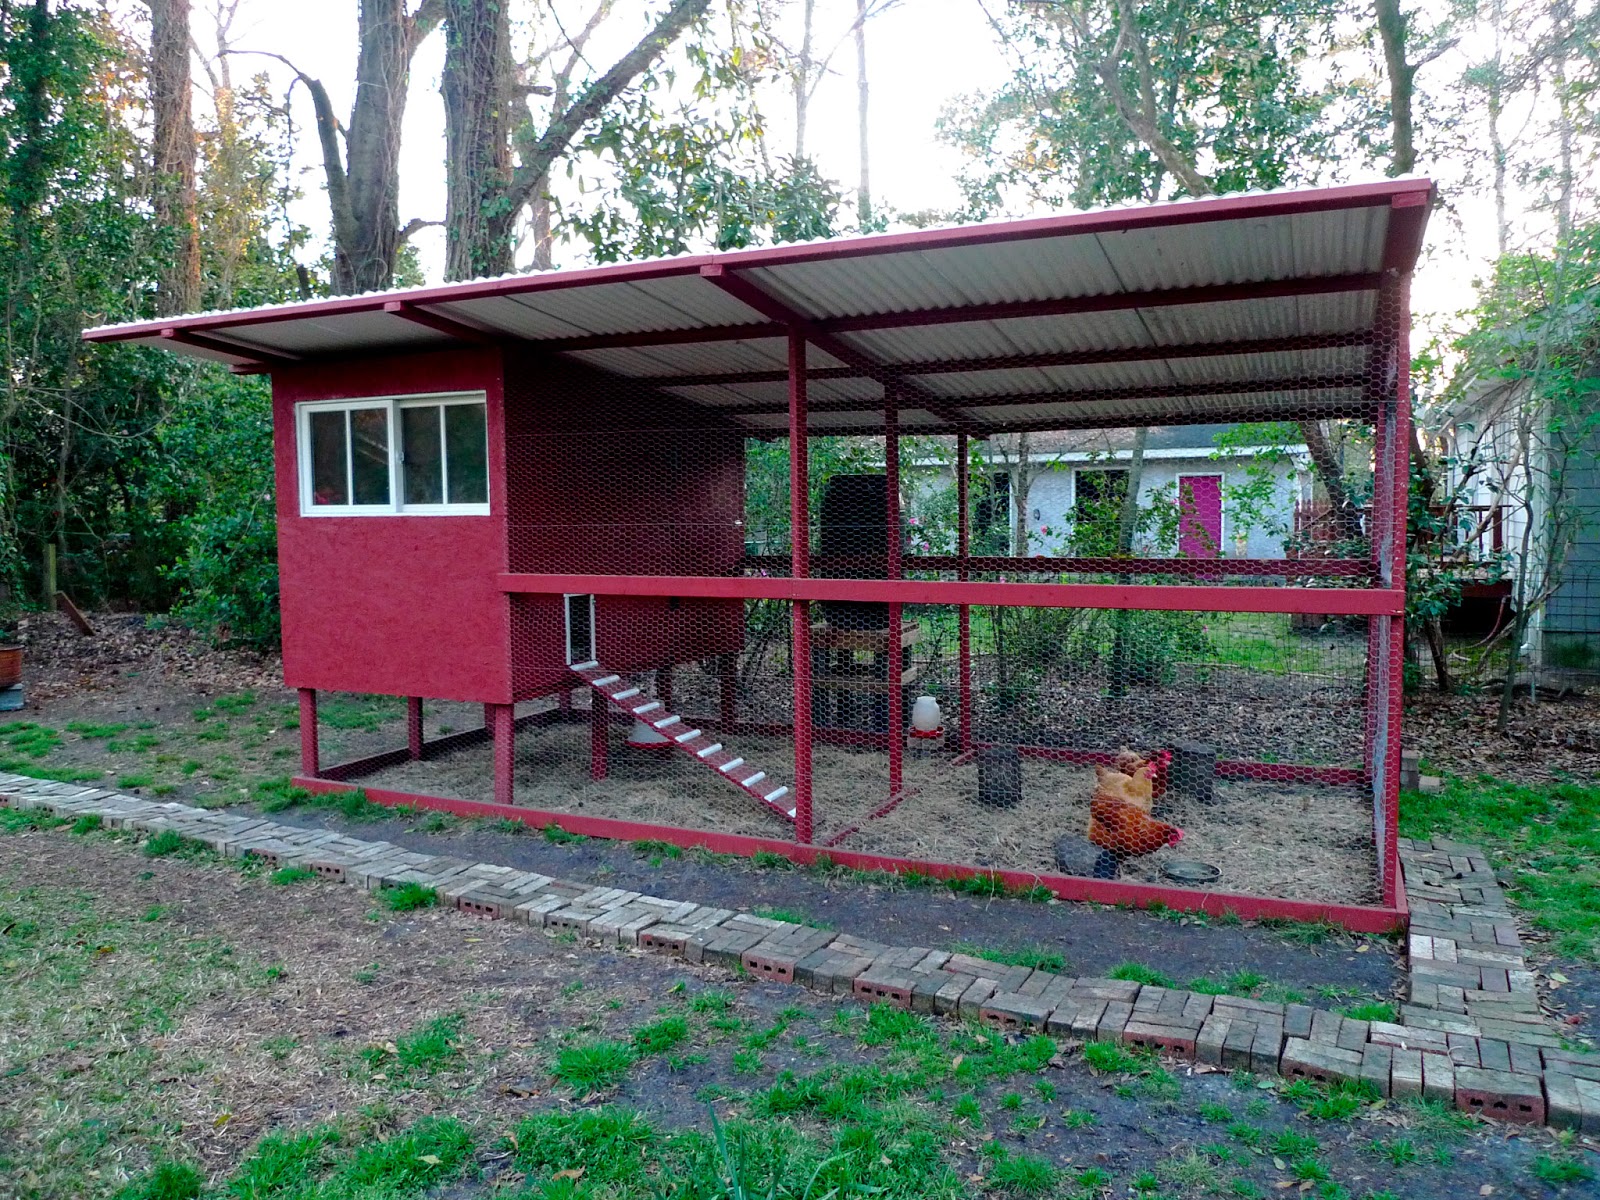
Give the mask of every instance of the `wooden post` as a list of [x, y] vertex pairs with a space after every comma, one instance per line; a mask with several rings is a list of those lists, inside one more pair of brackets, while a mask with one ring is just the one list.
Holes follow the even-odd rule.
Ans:
[[[804, 334], [791, 330], [788, 343], [791, 540], [791, 575], [797, 579], [809, 576], [809, 489], [808, 470], [806, 344]], [[813, 840], [812, 780], [811, 659], [809, 603], [802, 601], [792, 602], [792, 627], [795, 839], [802, 844]]]
[[514, 805], [515, 730], [514, 709], [513, 704], [494, 704], [485, 706], [487, 719], [494, 745], [494, 799], [497, 804]]
[[736, 724], [737, 714], [736, 657], [732, 653], [719, 655], [720, 723], [725, 731], [732, 730]]
[[57, 549], [55, 543], [47, 541], [43, 547], [43, 579], [42, 596], [44, 608], [48, 610], [54, 607], [57, 588]]
[[[894, 602], [888, 605], [888, 640], [885, 669], [887, 687], [889, 796], [897, 794], [903, 786], [904, 731], [904, 655], [902, 647], [902, 604]], [[885, 388], [885, 451], [887, 546], [887, 578], [898, 579], [903, 575], [902, 549], [900, 533], [900, 481], [898, 401], [892, 390]]]
[[407, 725], [408, 747], [410, 758], [419, 761], [423, 756], [423, 702], [421, 697], [407, 697]]
[[595, 782], [607, 779], [608, 764], [609, 705], [605, 698], [593, 691], [590, 698], [591, 754], [591, 777]]
[[317, 693], [315, 689], [303, 688], [298, 689], [301, 751], [301, 774], [315, 778], [320, 772], [317, 716]]
[[[970, 605], [962, 604], [958, 611], [959, 748], [964, 754], [972, 749], [972, 658]], [[958, 549], [958, 579], [963, 582], [969, 579], [968, 558], [970, 548], [968, 434], [964, 431], [957, 433]]]

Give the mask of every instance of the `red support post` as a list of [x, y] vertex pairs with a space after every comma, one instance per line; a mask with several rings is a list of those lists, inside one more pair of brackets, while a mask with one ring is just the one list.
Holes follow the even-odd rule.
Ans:
[[515, 731], [514, 706], [510, 704], [486, 704], [486, 723], [493, 739], [494, 779], [494, 794], [496, 804], [514, 805]]
[[317, 713], [317, 691], [310, 688], [298, 688], [302, 775], [317, 776], [320, 770]]
[[731, 654], [719, 655], [719, 680], [720, 720], [725, 728], [733, 728], [737, 723], [736, 655]]
[[[802, 334], [791, 330], [788, 341], [791, 544], [791, 575], [801, 579], [809, 574], [809, 484], [807, 426], [806, 340]], [[813, 840], [812, 778], [812, 699], [810, 619], [809, 602], [795, 601], [792, 605], [792, 646], [794, 693], [794, 770], [795, 840], [803, 844]]]
[[407, 697], [407, 732], [409, 757], [414, 760], [420, 760], [423, 756], [423, 704], [422, 697]]
[[[892, 797], [903, 787], [903, 762], [905, 749], [902, 629], [902, 604], [892, 601], [888, 606], [886, 661], [889, 793]], [[902, 574], [902, 544], [900, 524], [900, 443], [898, 397], [886, 387], [884, 400], [887, 548], [887, 577], [898, 580]]]
[[608, 736], [610, 720], [609, 707], [606, 701], [597, 694], [590, 694], [591, 778], [595, 781], [604, 781], [608, 774]]
[[[972, 749], [972, 661], [970, 605], [961, 604], [958, 611], [959, 638], [958, 657], [959, 697], [959, 746], [962, 754]], [[958, 547], [957, 545], [958, 580], [965, 583], [969, 577], [968, 561], [970, 548], [969, 493], [969, 452], [968, 435], [961, 431], [957, 436]]]
[[[1409, 276], [1403, 276], [1394, 291], [1395, 361], [1396, 377], [1390, 455], [1393, 466], [1393, 492], [1391, 504], [1392, 536], [1390, 548], [1391, 586], [1404, 589], [1406, 580], [1407, 536], [1411, 437]], [[1389, 734], [1384, 775], [1385, 783], [1382, 837], [1379, 848], [1385, 900], [1391, 907], [1398, 906], [1401, 888], [1398, 851], [1398, 797], [1402, 744], [1404, 653], [1404, 616], [1390, 616], [1389, 677]]]

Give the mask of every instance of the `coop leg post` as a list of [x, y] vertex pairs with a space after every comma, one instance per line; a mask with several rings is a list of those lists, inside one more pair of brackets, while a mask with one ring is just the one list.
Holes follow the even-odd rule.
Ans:
[[423, 756], [423, 702], [421, 697], [407, 697], [407, 723], [408, 751], [411, 759], [420, 760]]
[[792, 629], [794, 656], [794, 772], [795, 838], [799, 843], [810, 843], [813, 839], [812, 784], [812, 728], [811, 695], [812, 687], [809, 604], [803, 601], [795, 601], [792, 606]]
[[735, 658], [733, 654], [723, 654], [719, 659], [720, 717], [722, 728], [726, 731], [732, 731], [736, 722], [736, 691]]
[[[788, 340], [790, 510], [791, 524], [791, 575], [797, 579], [809, 576], [809, 486], [806, 339], [802, 332], [791, 329]], [[797, 600], [791, 604], [792, 626], [791, 652], [794, 691], [793, 702], [795, 838], [800, 843], [811, 843], [813, 835], [811, 760], [812, 742], [812, 670], [809, 603]]]
[[656, 674], [657, 696], [667, 712], [673, 712], [674, 677], [673, 668], [670, 664], [658, 669]]
[[317, 693], [315, 689], [301, 688], [298, 692], [301, 751], [301, 770], [303, 775], [314, 777], [320, 773], [317, 712]]
[[608, 742], [609, 714], [607, 702], [597, 694], [591, 697], [590, 721], [591, 729], [591, 778], [595, 781], [601, 781], [607, 778], [608, 768]]
[[904, 659], [900, 644], [902, 633], [902, 605], [892, 602], [889, 606], [888, 626], [889, 652], [886, 658], [885, 670], [888, 689], [888, 749], [889, 793], [892, 797], [901, 790], [903, 779], [903, 762], [905, 746], [904, 715], [905, 689], [901, 681], [904, 677]]
[[[891, 602], [888, 607], [887, 653], [885, 657], [885, 682], [887, 689], [887, 708], [889, 793], [892, 797], [901, 790], [903, 777], [904, 736], [903, 722], [904, 704], [904, 655], [902, 645], [902, 605]], [[885, 447], [887, 551], [887, 578], [898, 579], [903, 575], [900, 500], [900, 460], [898, 399], [891, 390], [885, 396]]]
[[[962, 604], [958, 612], [958, 646], [959, 744], [961, 752], [966, 753], [972, 750], [972, 675], [970, 606]], [[958, 579], [965, 583], [969, 577], [968, 562], [969, 548], [968, 493], [969, 487], [968, 436], [964, 431], [957, 434], [958, 550]]]
[[488, 726], [492, 733], [494, 748], [494, 799], [497, 804], [510, 805], [515, 804], [514, 795], [515, 733], [514, 706], [510, 704], [493, 704], [485, 706]]

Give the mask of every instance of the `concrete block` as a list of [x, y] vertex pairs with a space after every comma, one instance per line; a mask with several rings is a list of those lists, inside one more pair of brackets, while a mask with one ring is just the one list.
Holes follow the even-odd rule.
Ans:
[[1546, 1114], [1545, 1094], [1539, 1077], [1463, 1066], [1455, 1072], [1454, 1089], [1456, 1106], [1463, 1111], [1521, 1124], [1543, 1124]]

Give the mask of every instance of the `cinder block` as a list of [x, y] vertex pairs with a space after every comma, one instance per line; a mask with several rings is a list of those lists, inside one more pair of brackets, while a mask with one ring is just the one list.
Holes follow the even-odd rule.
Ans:
[[1455, 1094], [1455, 1073], [1453, 1064], [1447, 1055], [1424, 1053], [1422, 1062], [1423, 1072], [1423, 1094], [1425, 1098], [1448, 1102]]
[[1386, 1097], [1390, 1095], [1393, 1050], [1390, 1046], [1369, 1043], [1362, 1052], [1360, 1079], [1375, 1088], [1379, 1095]]
[[994, 994], [979, 1009], [979, 1022], [1007, 1031], [1030, 1029], [1044, 1030], [1051, 1008], [1036, 996], [1023, 995], [1020, 991]]
[[1414, 1049], [1392, 1048], [1391, 1094], [1396, 1098], [1420, 1098], [1423, 1092], [1422, 1052]]
[[1205, 1017], [1194, 1046], [1195, 1058], [1201, 1063], [1217, 1066], [1223, 1065], [1223, 1050], [1233, 1019], [1212, 1014]]
[[873, 1002], [883, 1002], [909, 1010], [912, 1005], [912, 996], [916, 981], [909, 973], [881, 969], [875, 965], [854, 979], [853, 994], [862, 999]]
[[1162, 1023], [1158, 1020], [1141, 1020], [1137, 1014], [1125, 1026], [1121, 1039], [1127, 1045], [1150, 1048], [1191, 1059], [1196, 1056], [1196, 1042], [1200, 1027], [1196, 1025], [1176, 1025]]
[[1300, 1078], [1322, 1083], [1360, 1078], [1363, 1059], [1362, 1054], [1342, 1049], [1334, 1044], [1301, 1038], [1291, 1037], [1286, 1039], [1280, 1058], [1279, 1071], [1285, 1078]]
[[1540, 1078], [1478, 1068], [1464, 1067], [1455, 1071], [1454, 1094], [1456, 1106], [1461, 1110], [1520, 1124], [1543, 1124], [1546, 1114], [1545, 1096]]

